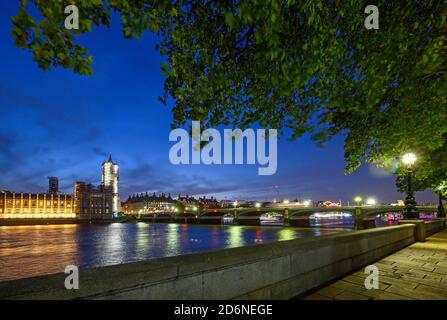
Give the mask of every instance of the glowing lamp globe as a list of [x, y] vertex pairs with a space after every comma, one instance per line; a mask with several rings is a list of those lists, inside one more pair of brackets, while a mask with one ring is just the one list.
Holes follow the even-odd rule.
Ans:
[[406, 153], [402, 158], [402, 163], [407, 166], [411, 166], [412, 165], [416, 162], [417, 158], [415, 154], [411, 153]]

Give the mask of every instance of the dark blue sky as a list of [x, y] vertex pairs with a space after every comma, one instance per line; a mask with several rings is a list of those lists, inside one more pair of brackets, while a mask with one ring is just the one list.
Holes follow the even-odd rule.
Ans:
[[[163, 79], [160, 66], [163, 59], [155, 49], [156, 37], [147, 33], [142, 40], [127, 40], [122, 37], [118, 20], [114, 20], [111, 29], [96, 28], [93, 33], [82, 35], [78, 42], [87, 46], [94, 59], [94, 75], [89, 77], [77, 75], [70, 70], [56, 69], [46, 72], [38, 68], [29, 52], [16, 48], [10, 35], [11, 26], [10, 17], [16, 13], [16, 1], [3, 1], [0, 5], [1, 78], [0, 83], [0, 190], [39, 192], [47, 190], [47, 175], [59, 176], [62, 191], [71, 192], [75, 181], [82, 180], [99, 184], [101, 163], [111, 154], [120, 165], [121, 175], [121, 197], [126, 198], [131, 192], [166, 192], [196, 195], [213, 195], [219, 198], [260, 199], [271, 199], [277, 195], [274, 186], [278, 186], [281, 198], [309, 198], [315, 200], [336, 200], [351, 201], [354, 195], [377, 198], [379, 202], [391, 202], [404, 197], [395, 191], [394, 177], [371, 166], [365, 166], [349, 176], [344, 176], [343, 141], [341, 137], [336, 138], [320, 150], [306, 135], [295, 142], [280, 141], [278, 149], [278, 170], [274, 176], [257, 176], [257, 165], [202, 165], [174, 166], [169, 161], [169, 150], [172, 145], [168, 138], [172, 116], [169, 109], [156, 100], [162, 91]], [[418, 193], [419, 200], [435, 200], [431, 192]]]

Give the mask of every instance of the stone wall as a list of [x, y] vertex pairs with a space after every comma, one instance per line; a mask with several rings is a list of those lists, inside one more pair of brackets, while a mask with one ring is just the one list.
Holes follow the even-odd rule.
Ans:
[[0, 299], [71, 299], [75, 298], [94, 299], [286, 299], [294, 297], [309, 290], [364, 266], [414, 242], [414, 225], [409, 224], [319, 237], [292, 240], [181, 256], [171, 257], [113, 266], [80, 270], [80, 290], [69, 291], [64, 288], [65, 274], [59, 274], [4, 282], [0, 282]]
[[425, 222], [426, 236], [427, 237], [444, 229], [445, 228], [445, 224], [444, 219], [439, 219], [437, 220], [429, 221]]

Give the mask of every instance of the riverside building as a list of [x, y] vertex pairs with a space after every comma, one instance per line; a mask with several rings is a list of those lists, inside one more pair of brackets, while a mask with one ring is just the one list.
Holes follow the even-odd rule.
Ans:
[[119, 165], [113, 162], [110, 155], [108, 161], [103, 162], [101, 184], [97, 186], [81, 181], [75, 183], [73, 195], [60, 193], [57, 177], [49, 177], [49, 189], [47, 193], [39, 193], [13, 192], [5, 190], [0, 190], [0, 219], [30, 219], [34, 218], [47, 219], [59, 218], [96, 219], [111, 219], [120, 209], [118, 182], [119, 180]]

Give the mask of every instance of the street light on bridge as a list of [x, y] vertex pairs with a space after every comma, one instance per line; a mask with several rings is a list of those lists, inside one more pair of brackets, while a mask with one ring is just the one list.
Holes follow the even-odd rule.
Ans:
[[305, 207], [309, 207], [311, 205], [311, 201], [309, 200], [305, 200], [303, 203], [303, 204]]
[[357, 195], [354, 199], [354, 200], [357, 204], [359, 207], [361, 200], [362, 202], [362, 197], [358, 196]]
[[376, 203], [376, 199], [372, 198], [368, 198], [366, 201], [366, 204], [369, 205], [373, 206], [376, 205], [377, 201]]
[[419, 219], [419, 214], [416, 207], [417, 204], [415, 198], [412, 186], [412, 168], [417, 159], [416, 155], [412, 153], [406, 153], [402, 158], [402, 162], [405, 167], [407, 171], [407, 195], [405, 201], [405, 207], [406, 209], [404, 215], [404, 219]]

